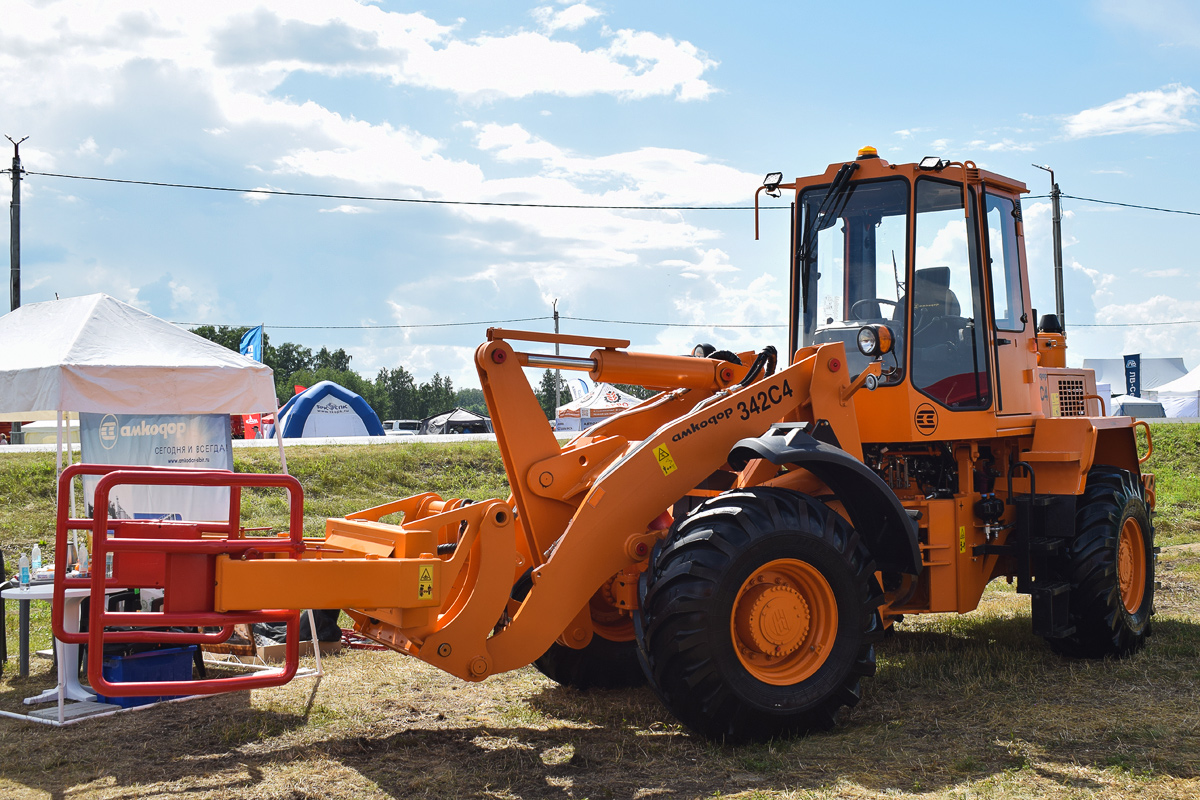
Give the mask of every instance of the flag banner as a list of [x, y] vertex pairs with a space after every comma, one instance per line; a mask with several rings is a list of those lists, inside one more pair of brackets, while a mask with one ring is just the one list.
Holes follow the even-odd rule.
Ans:
[[251, 414], [249, 415], [243, 415], [243, 427], [245, 439], [259, 439], [263, 438], [262, 432], [263, 422], [261, 414]]
[[1126, 376], [1125, 394], [1135, 397], [1140, 397], [1140, 354], [1124, 355], [1124, 361]]
[[239, 352], [244, 355], [258, 362], [263, 362], [263, 355], [262, 351], [263, 343], [263, 326], [261, 325], [250, 329], [242, 336], [239, 347]]
[[[233, 470], [229, 416], [222, 414], [198, 415], [126, 415], [80, 413], [82, 461], [93, 464], [163, 466], [193, 469]], [[121, 519], [222, 520], [228, 517], [229, 489], [216, 487], [118, 486], [109, 495], [109, 517]], [[86, 514], [92, 516], [96, 477], [83, 477]]]

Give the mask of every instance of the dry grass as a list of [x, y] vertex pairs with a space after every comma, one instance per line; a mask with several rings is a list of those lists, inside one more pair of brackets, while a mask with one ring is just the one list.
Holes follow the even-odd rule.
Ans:
[[[0, 798], [115, 798], [185, 796], [192, 798], [599, 798], [720, 797], [755, 798], [910, 797], [953, 798], [1195, 798], [1200, 794], [1200, 552], [1187, 542], [1163, 549], [1154, 635], [1141, 653], [1121, 661], [1073, 662], [1054, 656], [1030, 631], [1028, 600], [1001, 583], [990, 588], [979, 610], [971, 615], [910, 618], [879, 647], [879, 673], [865, 685], [864, 700], [830, 733], [760, 745], [725, 747], [693, 737], [676, 725], [649, 690], [583, 693], [557, 687], [530, 668], [469, 685], [398, 654], [355, 651], [325, 661], [328, 673], [318, 687], [303, 679], [285, 687], [173, 704], [56, 730], [0, 719]], [[48, 662], [36, 661], [30, 679], [0, 679], [0, 708], [17, 709], [23, 697], [52, 683]]]

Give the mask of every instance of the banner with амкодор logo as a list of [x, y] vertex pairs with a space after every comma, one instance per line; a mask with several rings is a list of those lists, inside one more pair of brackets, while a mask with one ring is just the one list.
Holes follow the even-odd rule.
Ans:
[[[174, 467], [192, 469], [233, 470], [229, 415], [220, 414], [188, 415], [143, 415], [79, 413], [82, 461], [93, 464]], [[116, 486], [109, 496], [109, 517], [121, 519], [222, 520], [228, 518], [228, 488], [161, 486]], [[83, 482], [87, 516], [92, 516], [96, 477], [84, 477]]]

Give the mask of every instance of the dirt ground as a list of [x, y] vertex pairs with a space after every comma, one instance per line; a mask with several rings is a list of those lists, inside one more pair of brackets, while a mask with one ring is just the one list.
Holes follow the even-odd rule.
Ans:
[[[947, 798], [1195, 798], [1200, 794], [1200, 554], [1191, 547], [1164, 548], [1154, 634], [1142, 652], [1120, 661], [1075, 662], [1056, 657], [1029, 631], [1028, 600], [1001, 584], [990, 589], [980, 610], [970, 615], [909, 619], [879, 646], [879, 673], [865, 685], [864, 700], [831, 732], [794, 740], [727, 748], [695, 737], [675, 723], [649, 690], [579, 692], [557, 686], [530, 668], [469, 685], [410, 658], [387, 652], [355, 651], [327, 659], [325, 678], [298, 680], [285, 687], [174, 703], [58, 729], [0, 719], [0, 796], [7, 798], [121, 798], [183, 796], [194, 798], [697, 798], [924, 797]], [[15, 711], [23, 697], [51, 684], [48, 661], [36, 661], [30, 678], [16, 680], [12, 661], [0, 685], [0, 707]]]

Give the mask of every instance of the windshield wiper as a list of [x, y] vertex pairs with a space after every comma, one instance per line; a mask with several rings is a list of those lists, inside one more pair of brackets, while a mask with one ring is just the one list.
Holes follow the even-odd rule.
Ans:
[[852, 175], [860, 165], [854, 162], [849, 162], [841, 166], [816, 212], [810, 215], [806, 213], [799, 250], [796, 257], [800, 264], [801, 270], [802, 297], [801, 316], [807, 313], [809, 289], [809, 262], [815, 249], [817, 233], [832, 226], [839, 217], [849, 196]]

